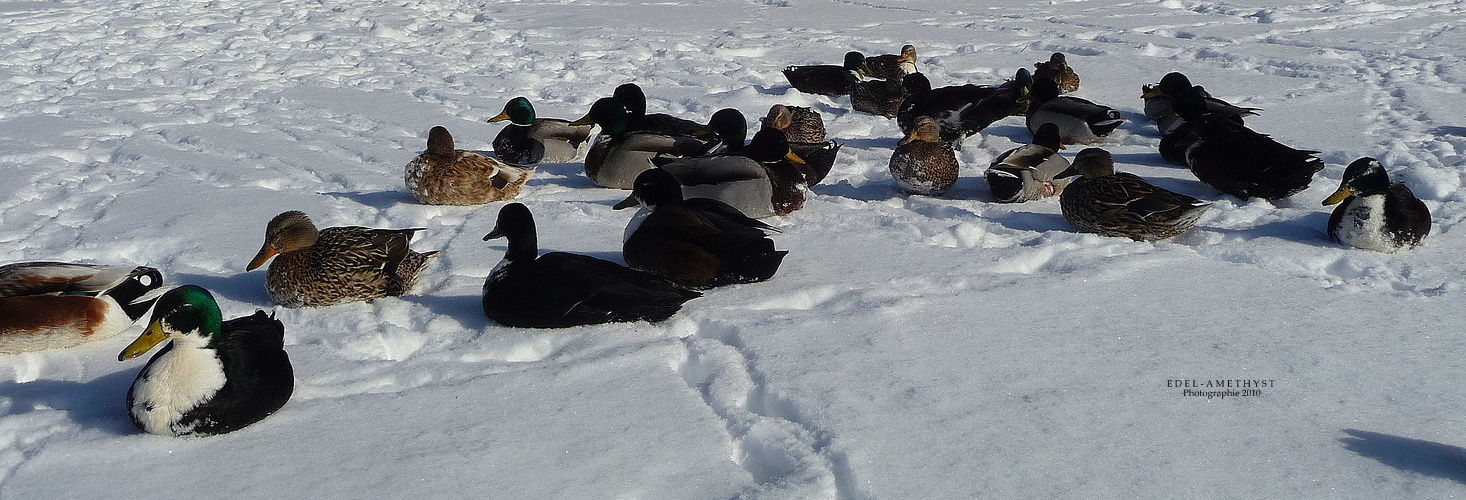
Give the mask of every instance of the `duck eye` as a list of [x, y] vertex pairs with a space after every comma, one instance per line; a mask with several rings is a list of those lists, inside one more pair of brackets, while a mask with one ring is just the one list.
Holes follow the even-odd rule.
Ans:
[[146, 275], [138, 276], [137, 282], [144, 286], [152, 286], [152, 278]]

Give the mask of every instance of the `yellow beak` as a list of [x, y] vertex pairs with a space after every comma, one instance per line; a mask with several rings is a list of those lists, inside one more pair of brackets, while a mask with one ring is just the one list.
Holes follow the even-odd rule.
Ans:
[[506, 120], [510, 118], [506, 111], [501, 113], [487, 120], [487, 122], [494, 122]]
[[118, 356], [118, 361], [124, 361], [136, 358], [144, 354], [167, 337], [162, 330], [161, 323], [157, 320], [153, 320], [147, 327], [141, 335], [124, 349]]
[[1322, 202], [1323, 206], [1332, 205], [1340, 202], [1353, 195], [1353, 192], [1346, 186], [1340, 186], [1340, 188]]
[[594, 124], [594, 121], [590, 115], [586, 115], [586, 116], [569, 123], [569, 125], [578, 126], [589, 125]]
[[794, 163], [800, 165], [806, 164], [806, 162], [792, 151], [789, 151], [785, 156], [785, 158]]

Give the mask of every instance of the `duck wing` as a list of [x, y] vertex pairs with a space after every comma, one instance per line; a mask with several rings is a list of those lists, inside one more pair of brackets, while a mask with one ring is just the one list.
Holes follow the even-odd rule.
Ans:
[[224, 321], [215, 349], [225, 372], [226, 383], [209, 399], [190, 410], [181, 417], [179, 426], [192, 426], [193, 434], [206, 435], [227, 433], [244, 427], [271, 415], [285, 404], [293, 393], [293, 369], [283, 345], [284, 326], [281, 322], [263, 311], [258, 311], [252, 315]]
[[0, 266], [0, 297], [9, 297], [55, 293], [86, 295], [98, 295], [132, 277], [154, 270], [148, 267], [112, 266], [50, 262], [26, 262]]

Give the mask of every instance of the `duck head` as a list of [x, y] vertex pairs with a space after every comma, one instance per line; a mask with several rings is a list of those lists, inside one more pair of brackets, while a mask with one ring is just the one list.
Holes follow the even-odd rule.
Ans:
[[1371, 157], [1364, 157], [1354, 161], [1345, 169], [1340, 187], [1326, 199], [1322, 202], [1324, 206], [1336, 204], [1352, 196], [1367, 196], [1386, 192], [1390, 184], [1388, 175], [1378, 160]]
[[592, 106], [587, 115], [569, 124], [577, 126], [595, 124], [600, 126], [602, 131], [609, 135], [616, 135], [623, 134], [629, 125], [630, 117], [625, 107], [615, 97], [598, 99]]
[[631, 196], [613, 206], [613, 209], [619, 210], [636, 206], [641, 206], [653, 209], [659, 206], [682, 201], [683, 195], [681, 183], [667, 171], [660, 168], [654, 168], [644, 171], [635, 179]]
[[213, 348], [222, 326], [222, 315], [214, 297], [204, 288], [194, 285], [185, 285], [171, 290], [159, 297], [148, 325], [140, 336], [119, 354], [118, 361], [124, 361], [141, 356], [164, 340], [171, 339], [183, 347], [204, 348]]
[[1086, 148], [1077, 154], [1072, 164], [1073, 169], [1085, 178], [1093, 178], [1114, 175], [1114, 161], [1110, 152], [1101, 148]]
[[254, 270], [262, 265], [276, 254], [307, 248], [314, 244], [318, 236], [318, 230], [306, 214], [299, 211], [286, 211], [273, 218], [267, 225], [264, 243], [259, 251], [247, 266], [246, 271]]
[[512, 124], [524, 126], [534, 124], [536, 116], [533, 106], [527, 98], [521, 96], [510, 100], [504, 107], [501, 113], [487, 120], [489, 122], [496, 122], [505, 120], [509, 120]]
[[534, 260], [537, 256], [537, 240], [535, 224], [532, 214], [528, 208], [522, 203], [510, 203], [501, 208], [494, 229], [483, 237], [484, 241], [505, 237], [508, 241], [508, 248], [505, 254], [505, 259], [512, 261], [525, 261]]

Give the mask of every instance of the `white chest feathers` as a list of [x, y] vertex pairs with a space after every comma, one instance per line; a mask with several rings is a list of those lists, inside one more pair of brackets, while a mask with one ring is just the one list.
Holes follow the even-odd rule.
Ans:
[[179, 422], [183, 415], [214, 396], [225, 384], [226, 378], [221, 361], [212, 349], [180, 345], [175, 341], [173, 348], [161, 355], [142, 372], [132, 385], [132, 404], [129, 410], [134, 418], [146, 432], [155, 434], [176, 435], [190, 433], [191, 425], [186, 428]]
[[1393, 253], [1403, 248], [1385, 226], [1384, 213], [1385, 196], [1360, 196], [1353, 198], [1342, 210], [1346, 210], [1337, 227], [1337, 238], [1340, 243], [1363, 249], [1387, 253]]
[[652, 214], [653, 211], [643, 206], [633, 216], [630, 220], [623, 234], [623, 243], [630, 239], [631, 235], [644, 223], [648, 216]]

